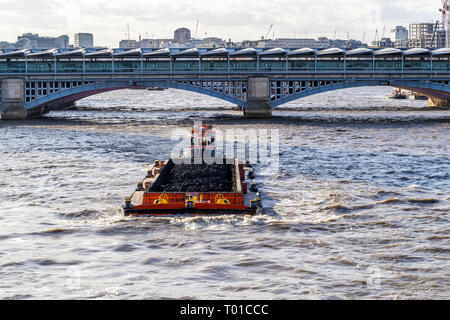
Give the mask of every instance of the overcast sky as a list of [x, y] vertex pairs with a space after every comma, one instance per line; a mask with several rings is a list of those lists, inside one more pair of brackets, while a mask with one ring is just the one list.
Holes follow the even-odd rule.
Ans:
[[336, 29], [338, 38], [347, 39], [347, 31], [351, 38], [361, 40], [366, 30], [366, 42], [374, 40], [376, 28], [382, 36], [384, 25], [388, 37], [390, 29], [396, 25], [407, 25], [412, 22], [430, 22], [441, 18], [439, 11], [441, 0], [248, 0], [129, 0], [0, 0], [0, 41], [16, 42], [18, 34], [29, 32], [38, 33], [44, 36], [55, 36], [68, 33], [72, 44], [74, 32], [94, 32], [96, 45], [118, 46], [119, 40], [127, 38], [127, 23], [130, 23], [131, 37], [137, 39], [140, 33], [143, 38], [172, 38], [174, 29], [184, 27], [191, 29], [194, 37], [196, 21], [200, 20], [198, 37], [214, 36], [235, 41], [247, 39], [258, 39], [266, 34], [271, 24], [275, 25], [270, 37], [275, 31], [275, 37], [310, 37], [326, 36], [333, 38]]

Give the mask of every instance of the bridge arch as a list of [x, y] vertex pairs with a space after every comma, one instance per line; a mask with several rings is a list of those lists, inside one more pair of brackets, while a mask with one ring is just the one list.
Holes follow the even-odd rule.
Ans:
[[[62, 108], [78, 100], [94, 95], [110, 91], [126, 89], [144, 89], [151, 87], [171, 88], [189, 91], [207, 95], [232, 103], [244, 109], [247, 109], [247, 102], [248, 80], [244, 79], [236, 80], [153, 80], [146, 81], [123, 79], [125, 80], [97, 80], [80, 82], [55, 80], [56, 81], [27, 81], [25, 89], [26, 93], [25, 109], [31, 111]], [[448, 107], [450, 99], [450, 82], [442, 80], [370, 80], [348, 79], [331, 80], [303, 79], [299, 80], [291, 79], [284, 80], [270, 79], [270, 108], [274, 109], [283, 104], [316, 94], [349, 88], [368, 86], [392, 86], [417, 92], [437, 101], [435, 105]]]
[[81, 99], [98, 94], [111, 91], [127, 89], [139, 89], [143, 90], [150, 87], [170, 88], [184, 90], [199, 93], [220, 99], [234, 104], [245, 109], [247, 98], [247, 82], [239, 80], [210, 80], [162, 81], [140, 81], [118, 80], [116, 81], [91, 81], [83, 82], [61, 81], [31, 81], [26, 83], [26, 97], [28, 101], [25, 104], [25, 109], [30, 110], [48, 107], [55, 109], [61, 108]]
[[449, 81], [405, 80], [385, 81], [387, 80], [317, 80], [271, 80], [271, 100], [270, 104], [272, 108], [275, 108], [289, 102], [310, 96], [326, 92], [350, 88], [372, 86], [390, 86], [417, 92], [432, 99], [434, 98], [442, 100], [450, 100], [450, 85]]

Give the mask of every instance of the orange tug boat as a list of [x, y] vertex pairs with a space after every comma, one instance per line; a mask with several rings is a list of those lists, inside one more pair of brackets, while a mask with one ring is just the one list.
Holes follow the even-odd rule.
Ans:
[[[123, 210], [125, 216], [140, 217], [154, 217], [183, 215], [190, 216], [211, 216], [236, 215], [240, 216], [262, 214], [263, 209], [255, 179], [253, 167], [248, 163], [245, 165], [237, 159], [223, 163], [234, 163], [230, 164], [209, 165], [205, 164], [177, 164], [171, 159], [163, 161], [155, 161], [154, 165], [150, 168], [144, 181], [139, 183], [136, 190], [130, 198], [126, 198]], [[211, 147], [214, 142], [214, 137], [211, 133], [213, 127], [209, 126], [193, 127], [193, 139], [196, 134], [201, 140], [201, 151]], [[193, 153], [195, 148], [193, 142], [191, 148]]]

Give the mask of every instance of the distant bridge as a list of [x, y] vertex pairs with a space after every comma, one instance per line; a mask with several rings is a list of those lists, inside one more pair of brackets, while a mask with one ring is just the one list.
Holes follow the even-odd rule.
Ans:
[[450, 49], [440, 49], [436, 50], [418, 49], [401, 50], [392, 48], [375, 51], [364, 48], [346, 51], [334, 48], [319, 51], [307, 48], [291, 50], [281, 48], [269, 49], [219, 49], [163, 49], [101, 50], [89, 49], [67, 50], [25, 50], [0, 52], [0, 114], [4, 120], [40, 115], [51, 109], [63, 108], [80, 99], [99, 93], [127, 88], [142, 89], [149, 87], [175, 88], [206, 94], [232, 103], [242, 108], [248, 117], [270, 117], [272, 109], [282, 104], [311, 95], [333, 90], [364, 86], [393, 86], [411, 90], [429, 96], [429, 106], [449, 106], [450, 94]]

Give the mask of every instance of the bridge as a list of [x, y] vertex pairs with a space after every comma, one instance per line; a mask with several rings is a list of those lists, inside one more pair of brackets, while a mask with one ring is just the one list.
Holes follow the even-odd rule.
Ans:
[[84, 49], [68, 50], [64, 49], [42, 50], [5, 50], [0, 52], [0, 119], [20, 119], [41, 115], [51, 110], [67, 107], [78, 100], [99, 93], [122, 89], [145, 89], [149, 87], [174, 88], [191, 91], [219, 98], [239, 106], [247, 117], [270, 117], [274, 108], [285, 103], [308, 96], [328, 91], [361, 86], [393, 86], [417, 92], [429, 97], [429, 106], [449, 107], [450, 95], [450, 49], [413, 49], [403, 50], [391, 48], [374, 51], [366, 48], [347, 50], [335, 48], [320, 50], [306, 48], [291, 50], [282, 48], [266, 49], [247, 48], [243, 49], [127, 49]]

